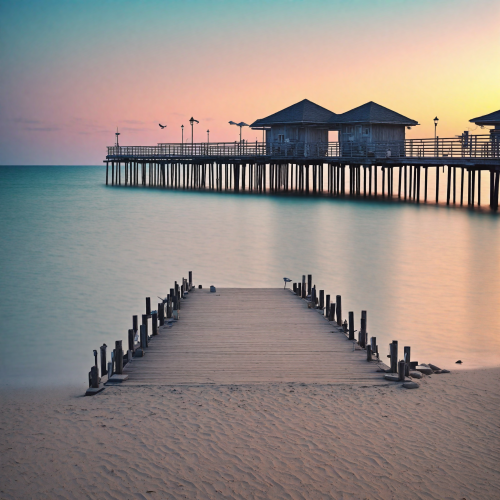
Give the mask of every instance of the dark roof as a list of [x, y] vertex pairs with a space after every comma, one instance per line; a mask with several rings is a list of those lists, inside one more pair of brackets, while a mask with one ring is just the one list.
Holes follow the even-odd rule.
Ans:
[[320, 125], [322, 124], [327, 125], [329, 119], [336, 115], [332, 112], [306, 99], [299, 102], [273, 114], [265, 118], [259, 119], [250, 125], [252, 127], [256, 127], [283, 124], [289, 124]]
[[469, 120], [471, 122], [480, 125], [495, 125], [500, 124], [500, 110], [499, 110], [483, 116], [482, 116]]
[[376, 103], [372, 101], [344, 113], [333, 116], [329, 121], [330, 124], [361, 123], [366, 123], [395, 124], [409, 126], [419, 125], [416, 121], [408, 118]]

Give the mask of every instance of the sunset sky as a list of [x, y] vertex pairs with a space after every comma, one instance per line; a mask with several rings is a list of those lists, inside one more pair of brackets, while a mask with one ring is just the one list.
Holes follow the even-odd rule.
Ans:
[[[251, 122], [306, 98], [339, 114], [371, 100], [417, 120], [421, 125], [408, 132], [408, 137], [433, 137], [433, 117], [439, 116], [438, 136], [450, 137], [475, 128], [468, 119], [500, 109], [500, 0], [451, 0], [249, 1], [59, 0], [0, 0], [0, 164], [102, 164], [107, 145], [112, 145], [117, 125], [122, 145], [153, 145], [159, 142], [181, 142], [181, 124], [186, 125], [185, 140], [191, 140], [188, 119], [193, 116], [201, 122], [195, 128], [194, 141], [206, 141], [208, 128], [211, 142], [237, 140], [238, 128], [227, 124], [229, 120]], [[254, 142], [262, 134], [245, 128], [243, 137]], [[168, 125], [164, 131], [158, 127], [158, 122]]]

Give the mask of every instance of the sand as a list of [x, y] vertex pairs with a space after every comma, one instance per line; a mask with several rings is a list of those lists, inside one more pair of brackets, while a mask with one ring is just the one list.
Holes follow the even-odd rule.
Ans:
[[398, 385], [363, 387], [269, 383], [233, 386], [206, 386], [109, 387], [96, 397], [81, 397], [83, 389], [23, 390], [3, 389], [1, 393], [0, 499], [46, 498], [51, 499], [107, 498], [112, 499], [208, 498], [347, 499], [499, 499], [500, 485], [500, 368], [478, 371], [458, 371], [424, 378], [418, 390], [407, 390]]

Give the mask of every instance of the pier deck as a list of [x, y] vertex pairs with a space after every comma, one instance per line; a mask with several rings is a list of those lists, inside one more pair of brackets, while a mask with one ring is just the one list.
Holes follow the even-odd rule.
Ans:
[[376, 372], [377, 364], [367, 362], [365, 352], [353, 351], [353, 345], [335, 324], [328, 322], [319, 311], [307, 308], [307, 303], [288, 290], [278, 289], [218, 289], [216, 293], [197, 289], [189, 293], [189, 299], [183, 300], [180, 319], [171, 328], [161, 327], [159, 335], [152, 339], [144, 357], [136, 358], [123, 369], [130, 376], [125, 385], [235, 384], [271, 382], [290, 382], [371, 385], [385, 384], [382, 374]]

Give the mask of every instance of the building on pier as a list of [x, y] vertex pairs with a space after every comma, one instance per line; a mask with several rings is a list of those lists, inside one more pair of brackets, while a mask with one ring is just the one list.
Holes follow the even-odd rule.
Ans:
[[491, 148], [496, 154], [497, 157], [500, 152], [500, 110], [469, 120], [470, 122], [482, 127], [487, 126], [493, 126], [494, 128], [490, 129], [490, 134]]
[[489, 131], [495, 133], [500, 133], [500, 110], [469, 120], [470, 122], [482, 127], [485, 126], [494, 126], [494, 128]]
[[294, 144], [301, 143], [305, 144], [310, 143], [328, 143], [329, 120], [336, 115], [335, 113], [306, 99], [301, 101], [271, 115], [265, 118], [259, 119], [254, 122], [250, 125], [253, 130], [265, 130], [265, 142], [269, 145], [273, 144], [277, 145], [281, 143], [290, 143]]
[[[358, 150], [367, 152], [367, 156], [387, 156], [400, 156], [404, 154], [405, 134], [406, 127], [419, 126], [418, 122], [371, 101], [344, 113], [332, 116], [329, 120], [330, 130], [339, 130], [339, 140], [343, 156], [350, 155]], [[375, 150], [375, 144], [386, 149], [385, 154], [381, 151]], [[368, 147], [373, 143], [373, 148]]]

